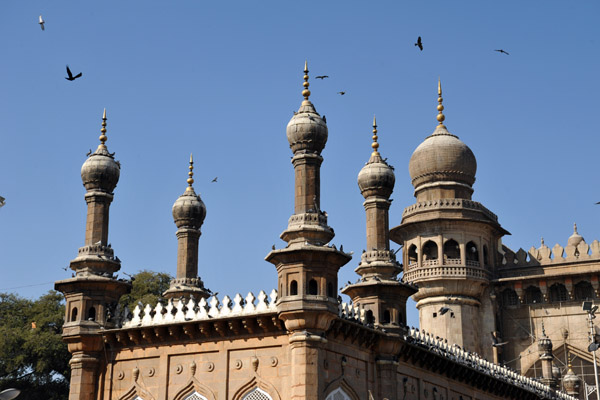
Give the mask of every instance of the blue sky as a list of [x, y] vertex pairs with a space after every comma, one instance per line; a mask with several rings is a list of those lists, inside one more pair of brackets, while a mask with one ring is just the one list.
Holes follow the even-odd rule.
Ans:
[[[381, 152], [397, 170], [389, 225], [399, 225], [403, 208], [415, 202], [407, 166], [412, 152], [435, 127], [438, 75], [443, 81], [446, 127], [472, 148], [479, 162], [474, 197], [498, 215], [502, 226], [513, 234], [503, 240], [511, 248], [538, 246], [542, 235], [548, 245], [565, 244], [575, 222], [588, 242], [598, 238], [599, 194], [597, 174], [600, 43], [596, 31], [599, 2], [479, 2], [229, 1], [108, 1], [103, 2], [3, 0], [0, 6], [0, 194], [8, 199], [0, 212], [0, 290], [35, 298], [53, 287], [52, 282], [71, 275], [63, 271], [84, 241], [85, 205], [79, 171], [88, 150], [97, 147], [103, 107], [108, 109], [108, 148], [123, 165], [111, 212], [109, 240], [128, 274], [143, 269], [176, 273], [176, 228], [171, 218], [171, 205], [186, 187], [188, 154], [195, 153], [196, 190], [206, 203], [208, 214], [200, 237], [199, 272], [208, 287], [225, 295], [276, 287], [276, 268], [263, 260], [273, 244], [284, 246], [279, 237], [293, 211], [293, 171], [284, 127], [301, 103], [303, 60], [309, 60], [312, 100], [321, 114], [326, 114], [330, 138], [323, 153], [321, 202], [337, 235], [333, 242], [357, 254], [340, 272], [340, 283], [357, 279], [353, 271], [365, 242], [365, 216], [355, 178], [369, 156], [372, 116], [377, 114]], [[64, 80], [66, 64], [84, 76], [73, 82]], [[413, 45], [418, 35], [424, 39], [422, 53]], [[409, 320], [416, 325], [415, 305], [410, 305]], [[40, 13], [47, 22], [44, 32], [36, 22]], [[313, 76], [325, 74], [331, 79], [316, 81]], [[493, 51], [502, 47], [510, 56]]]

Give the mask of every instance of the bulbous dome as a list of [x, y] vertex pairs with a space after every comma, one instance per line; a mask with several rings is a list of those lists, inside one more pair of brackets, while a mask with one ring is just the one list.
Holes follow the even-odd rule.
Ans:
[[577, 226], [578, 225], [574, 224], [574, 233], [569, 237], [568, 241], [568, 245], [571, 245], [575, 247], [579, 245], [584, 239], [577, 231]]
[[95, 152], [89, 156], [82, 166], [81, 171], [81, 175], [84, 186], [88, 191], [93, 190], [100, 190], [108, 193], [112, 193], [118, 182], [120, 175], [120, 166], [118, 162], [114, 160], [113, 154], [109, 153], [105, 145], [101, 144]]
[[91, 154], [82, 166], [81, 175], [84, 186], [88, 191], [93, 190], [98, 190], [109, 193], [112, 193], [118, 182], [120, 175], [120, 164], [114, 160], [114, 153], [109, 153], [105, 143], [107, 140], [106, 131], [106, 109], [104, 109], [102, 120], [101, 136], [99, 138], [101, 143], [93, 154]]
[[381, 157], [379, 152], [374, 151], [367, 163], [361, 170], [358, 175], [358, 185], [361, 191], [361, 194], [366, 198], [375, 195], [382, 196], [388, 198], [392, 193], [395, 183], [395, 175], [391, 166], [388, 165]]
[[186, 190], [175, 202], [172, 209], [172, 214], [177, 228], [186, 227], [197, 229], [201, 227], [206, 216], [206, 207], [199, 195], [198, 196], [190, 185]]
[[318, 154], [324, 149], [328, 136], [328, 131], [326, 123], [316, 111], [312, 103], [308, 100], [304, 100], [298, 112], [292, 117], [287, 126], [286, 131], [288, 141], [293, 152], [301, 151]]
[[475, 157], [471, 149], [454, 135], [448, 132], [444, 126], [440, 125], [436, 129], [433, 134], [426, 138], [417, 148], [412, 155], [409, 164], [409, 170], [415, 191], [425, 184], [441, 181], [451, 181], [470, 186], [474, 183], [477, 166]]

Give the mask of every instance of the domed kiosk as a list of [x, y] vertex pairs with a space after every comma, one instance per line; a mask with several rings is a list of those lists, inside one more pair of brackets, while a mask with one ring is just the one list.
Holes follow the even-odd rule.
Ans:
[[495, 262], [499, 240], [506, 232], [498, 223], [497, 216], [479, 203], [471, 200], [477, 167], [476, 159], [470, 148], [446, 128], [441, 86], [438, 82], [437, 128], [415, 150], [409, 162], [409, 170], [417, 202], [403, 211], [401, 224], [390, 231], [390, 238], [403, 247], [404, 280], [418, 286], [419, 290], [413, 296], [420, 314], [420, 326], [427, 331], [445, 338], [450, 342], [493, 359], [489, 336], [480, 333], [495, 331], [494, 312], [488, 291], [491, 269]]

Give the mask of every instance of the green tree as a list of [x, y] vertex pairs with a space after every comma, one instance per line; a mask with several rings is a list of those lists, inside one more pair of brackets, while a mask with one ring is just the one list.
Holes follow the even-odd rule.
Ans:
[[55, 291], [51, 291], [34, 301], [22, 298], [13, 294], [0, 293], [0, 390], [12, 387], [22, 390], [20, 398], [35, 400], [49, 399], [53, 400], [64, 399], [68, 396], [68, 383], [70, 375], [70, 369], [68, 364], [70, 357], [66, 345], [62, 340], [61, 334], [64, 312], [63, 296]]
[[138, 303], [149, 304], [153, 307], [155, 306], [158, 300], [169, 287], [172, 276], [166, 273], [149, 271], [150, 270], [142, 270], [133, 276], [132, 289], [131, 293], [121, 297], [120, 302], [121, 307], [127, 306], [131, 312]]

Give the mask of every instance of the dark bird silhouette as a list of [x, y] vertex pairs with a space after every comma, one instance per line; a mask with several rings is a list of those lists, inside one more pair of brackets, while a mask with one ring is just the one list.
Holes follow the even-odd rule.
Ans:
[[420, 50], [421, 51], [423, 50], [423, 46], [421, 37], [419, 36], [416, 43], [414, 45], [418, 47]]
[[322, 118], [325, 123], [328, 121], [326, 121], [326, 117], [324, 114]]
[[342, 96], [346, 94], [346, 92], [344, 91], [339, 91], [341, 92], [336, 92], [341, 95], [342, 95]]
[[500, 347], [507, 344], [509, 342], [499, 342], [498, 338], [497, 337], [494, 333], [495, 332], [491, 332], [492, 342], [493, 340], [492, 346], [495, 347]]
[[65, 267], [61, 269], [65, 270], [63, 271], [67, 271], [68, 267]]
[[276, 248], [275, 244], [272, 245], [272, 250], [275, 250]]
[[506, 51], [502, 49], [498, 49], [494, 50], [494, 51], [508, 55], [510, 54]]
[[43, 32], [45, 29], [45, 25], [44, 27], [45, 22], [42, 17], [42, 15], [39, 16], [39, 22], [38, 22], [40, 25]]
[[73, 75], [68, 65], [67, 64], [66, 68], [68, 76], [68, 77], [64, 78], [70, 81], [74, 81], [76, 79], [81, 77], [82, 75], [81, 71], [79, 74], [78, 74], [74, 76]]
[[595, 204], [600, 204], [600, 202], [596, 202]]
[[86, 156], [90, 156], [92, 154], [92, 150], [90, 148], [89, 151], [86, 155]]
[[212, 183], [216, 183], [218, 178], [219, 177], [215, 177], [211, 182]]
[[330, 76], [324, 75], [320, 76], [316, 76], [315, 79], [320, 79], [322, 80], [326, 78], [330, 78], [328, 77]]
[[441, 307], [439, 311], [438, 311], [440, 316], [444, 315], [445, 314], [449, 311], [450, 311], [450, 308], [446, 307]]

